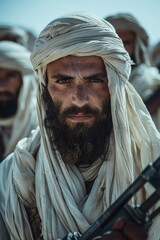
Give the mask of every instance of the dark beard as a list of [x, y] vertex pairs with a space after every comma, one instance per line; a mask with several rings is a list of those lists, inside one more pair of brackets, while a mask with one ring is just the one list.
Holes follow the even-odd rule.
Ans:
[[[110, 103], [104, 103], [102, 110], [102, 112], [97, 111], [97, 109], [93, 109], [89, 106], [85, 106], [80, 109], [74, 106], [65, 110], [64, 112], [60, 114], [60, 103], [54, 103], [49, 94], [48, 90], [45, 88], [42, 95], [43, 101], [46, 111], [45, 125], [53, 148], [56, 146], [61, 154], [63, 161], [69, 164], [87, 165], [91, 164], [98, 159], [101, 155], [106, 153], [108, 149], [110, 135], [112, 128], [112, 121], [110, 107]], [[69, 114], [75, 114], [81, 112], [88, 114], [92, 114], [96, 117], [96, 121], [91, 127], [87, 127], [85, 124], [81, 123], [76, 124], [74, 128], [69, 127], [64, 121], [65, 117]]]
[[5, 91], [7, 92], [1, 93], [0, 94], [1, 96], [2, 94], [6, 96], [8, 96], [11, 98], [8, 100], [4, 101], [0, 101], [0, 118], [2, 119], [6, 119], [15, 115], [17, 111], [18, 103], [18, 93], [17, 95], [13, 95], [12, 93]]

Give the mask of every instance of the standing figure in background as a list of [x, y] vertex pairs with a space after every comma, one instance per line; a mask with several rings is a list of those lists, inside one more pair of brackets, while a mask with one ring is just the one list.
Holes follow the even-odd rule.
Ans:
[[125, 47], [134, 63], [132, 66], [131, 74], [129, 80], [135, 88], [142, 98], [146, 105], [158, 129], [160, 130], [160, 75], [155, 67], [151, 66], [149, 51], [149, 38], [145, 30], [138, 21], [135, 17], [130, 14], [124, 13], [120, 13], [105, 17], [105, 19], [113, 25], [117, 33], [122, 40]]
[[0, 161], [10, 153], [14, 150], [17, 143], [21, 138], [29, 136], [31, 132], [37, 125], [37, 120], [35, 108], [35, 94], [36, 90], [37, 82], [30, 60], [30, 52], [24, 47], [17, 43], [9, 41], [1, 41], [0, 44], [0, 143], [1, 146], [0, 151]]

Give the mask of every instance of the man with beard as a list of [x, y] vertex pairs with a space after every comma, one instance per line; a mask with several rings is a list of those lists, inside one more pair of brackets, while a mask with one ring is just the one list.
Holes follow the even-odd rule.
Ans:
[[36, 115], [35, 110], [35, 94], [36, 80], [32, 66], [29, 59], [30, 55], [29, 51], [27, 49], [16, 43], [8, 41], [2, 41], [0, 44], [0, 147], [0, 160], [1, 160], [14, 150], [17, 143], [21, 138], [29, 136], [32, 129], [34, 129], [37, 125]]
[[[160, 136], [143, 102], [133, 87], [128, 81], [132, 62], [121, 41], [114, 29], [109, 23], [89, 13], [77, 12], [54, 20], [46, 26], [35, 43], [34, 51], [31, 55], [31, 61], [38, 74], [39, 84], [37, 96], [37, 109], [39, 125], [30, 138], [20, 140], [13, 154], [7, 157], [0, 166], [0, 181], [1, 185], [0, 190], [1, 199], [0, 206], [1, 236], [5, 235], [5, 239], [27, 240], [38, 239], [52, 240], [62, 239], [70, 232], [84, 233], [115, 201], [134, 180], [148, 163], [156, 159], [160, 154]], [[111, 231], [94, 239], [112, 240], [138, 240], [156, 240], [160, 237], [159, 230], [160, 218], [156, 219], [148, 234], [141, 226], [132, 223], [121, 217], [115, 224]], [[132, 199], [130, 203], [134, 205], [141, 204], [152, 191], [148, 186], [144, 186]]]
[[140, 95], [145, 103], [158, 129], [160, 129], [160, 103], [159, 99], [160, 83], [160, 75], [155, 67], [151, 66], [150, 56], [149, 51], [149, 38], [145, 30], [138, 21], [135, 17], [130, 14], [124, 13], [117, 13], [119, 14], [112, 15], [104, 18], [109, 22], [115, 27], [117, 33], [122, 40], [125, 47], [129, 54], [131, 58], [134, 62], [129, 80], [136, 90]]

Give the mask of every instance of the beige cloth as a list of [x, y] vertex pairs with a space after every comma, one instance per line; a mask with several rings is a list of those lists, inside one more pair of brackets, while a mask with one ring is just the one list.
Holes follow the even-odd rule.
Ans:
[[[24, 47], [16, 43], [8, 41], [2, 41], [0, 44], [0, 67], [7, 69], [12, 69], [20, 72], [22, 76], [22, 82], [23, 80], [22, 86], [19, 93], [18, 102], [18, 109], [14, 117], [7, 119], [0, 119], [0, 131], [4, 139], [5, 147], [5, 151], [4, 156], [6, 156], [13, 151], [17, 143], [21, 138], [26, 137], [30, 135], [32, 129], [33, 129], [37, 126], [36, 103], [36, 99], [37, 79], [30, 61], [30, 52]], [[10, 138], [8, 137], [2, 129], [2, 127], [11, 127], [12, 129]]]
[[[140, 97], [128, 81], [131, 61], [120, 40], [111, 25], [93, 15], [85, 13], [76, 13], [55, 20], [48, 25], [41, 33], [36, 43], [35, 49], [31, 56], [32, 62], [34, 67], [38, 72], [40, 83], [39, 93], [37, 98], [38, 106], [38, 114], [39, 126], [31, 138], [21, 140], [18, 145], [14, 154], [4, 161], [0, 166], [0, 181], [1, 185], [0, 192], [1, 195], [0, 210], [8, 230], [12, 239], [16, 240], [23, 239], [32, 240], [33, 238], [26, 214], [25, 207], [32, 203], [36, 200], [38, 209], [42, 222], [42, 229], [44, 240], [51, 240], [61, 238], [69, 231], [75, 231], [84, 232], [117, 198], [139, 174], [142, 169], [151, 161], [155, 160], [160, 154], [160, 135]], [[95, 182], [89, 195], [87, 196], [85, 188], [85, 179], [90, 173], [81, 173], [79, 169], [73, 165], [69, 166], [64, 163], [58, 151], [52, 152], [49, 140], [43, 122], [45, 112], [41, 103], [41, 87], [42, 81], [45, 85], [45, 77], [46, 65], [50, 62], [67, 55], [86, 56], [94, 55], [102, 57], [106, 68], [109, 84], [108, 82], [111, 100], [111, 110], [113, 122], [113, 130], [111, 136], [108, 153], [106, 159], [101, 165], [99, 160], [91, 167], [95, 168], [96, 163], [99, 168], [98, 174], [94, 171]], [[137, 196], [132, 199], [131, 204], [139, 203], [150, 193], [150, 189], [147, 185]], [[150, 240], [156, 240], [160, 237], [159, 228], [160, 220], [158, 219], [151, 232]]]

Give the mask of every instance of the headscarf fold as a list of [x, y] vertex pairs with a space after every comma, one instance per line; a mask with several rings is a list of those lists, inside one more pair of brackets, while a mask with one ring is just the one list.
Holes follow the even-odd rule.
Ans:
[[[108, 22], [88, 13], [77, 12], [52, 21], [40, 34], [31, 57], [34, 69], [37, 71], [39, 79], [39, 88], [37, 98], [37, 105], [39, 128], [36, 132], [40, 137], [40, 147], [36, 156], [36, 166], [32, 153], [30, 157], [26, 152], [33, 152], [29, 149], [37, 145], [34, 135], [30, 140], [24, 140], [19, 143], [15, 152], [14, 165], [9, 174], [9, 178], [13, 177], [15, 185], [11, 185], [6, 199], [12, 199], [18, 190], [20, 197], [18, 203], [10, 203], [6, 204], [7, 223], [8, 229], [12, 229], [12, 239], [32, 239], [33, 236], [25, 235], [24, 226], [18, 227], [16, 223], [10, 224], [10, 215], [17, 219], [16, 209], [23, 209], [17, 213], [22, 217], [24, 207], [22, 207], [24, 203], [29, 205], [34, 199], [34, 194], [29, 194], [31, 185], [26, 176], [27, 172], [32, 174], [33, 179], [35, 175], [35, 186], [32, 187], [32, 191], [35, 195], [38, 209], [42, 222], [42, 232], [45, 240], [63, 238], [68, 231], [75, 231], [84, 232], [120, 195], [133, 181], [139, 174], [142, 169], [150, 162], [156, 159], [160, 154], [160, 135], [155, 126], [146, 108], [141, 99], [133, 87], [128, 81], [131, 61], [114, 29]], [[47, 64], [60, 58], [70, 55], [81, 56], [99, 56], [103, 59], [106, 69], [111, 102], [111, 110], [113, 125], [113, 129], [110, 140], [108, 153], [100, 168], [98, 159], [97, 164], [99, 171], [95, 173], [95, 180], [91, 191], [88, 196], [85, 189], [85, 182], [82, 172], [74, 165], [68, 165], [64, 163], [58, 150], [53, 152], [47, 132], [43, 123], [45, 115], [45, 111], [42, 104], [41, 93], [41, 84], [45, 84], [46, 68]], [[150, 192], [150, 188], [147, 187], [142, 189], [138, 195], [132, 198], [131, 204], [141, 203]], [[156, 240], [160, 230], [156, 230], [154, 239], [152, 234], [150, 239]], [[24, 165], [26, 166], [26, 172], [21, 171]], [[18, 233], [21, 235], [17, 238]]]

